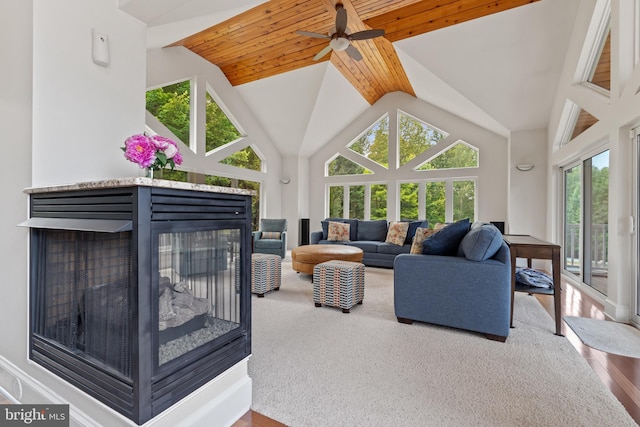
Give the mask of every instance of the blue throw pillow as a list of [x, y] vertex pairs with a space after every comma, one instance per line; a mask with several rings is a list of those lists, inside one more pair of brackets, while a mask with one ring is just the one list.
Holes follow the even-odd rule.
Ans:
[[437, 232], [429, 236], [423, 243], [423, 248], [422, 253], [426, 255], [456, 256], [459, 244], [469, 231], [470, 227], [470, 222], [468, 218], [464, 219], [448, 225]]
[[498, 228], [490, 224], [484, 224], [479, 227], [473, 228], [465, 235], [460, 244], [463, 253], [466, 258], [473, 261], [484, 261], [494, 256], [502, 245], [503, 238]]
[[371, 220], [367, 221], [361, 220], [358, 221], [357, 238], [358, 241], [379, 241], [384, 242], [386, 238], [388, 225], [386, 220]]
[[413, 221], [409, 223], [409, 226], [404, 244], [412, 244], [412, 241], [418, 227], [427, 228], [428, 228], [428, 222], [426, 221]]

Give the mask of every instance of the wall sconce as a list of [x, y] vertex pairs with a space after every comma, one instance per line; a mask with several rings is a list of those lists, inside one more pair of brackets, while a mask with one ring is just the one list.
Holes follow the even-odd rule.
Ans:
[[529, 171], [533, 169], [535, 165], [533, 164], [518, 164], [517, 166], [516, 164], [516, 169], [517, 169], [524, 172]]
[[287, 184], [290, 183], [290, 178], [280, 178], [280, 182], [283, 184]]

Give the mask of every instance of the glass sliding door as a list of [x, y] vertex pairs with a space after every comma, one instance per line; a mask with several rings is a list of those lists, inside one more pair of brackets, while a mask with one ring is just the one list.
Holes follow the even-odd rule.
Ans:
[[607, 295], [608, 263], [608, 205], [609, 183], [609, 151], [607, 150], [584, 161], [585, 202], [584, 221], [585, 226], [584, 253], [585, 257], [584, 268], [584, 282], [605, 295]]
[[573, 275], [582, 282], [603, 294], [607, 296], [608, 268], [608, 217], [609, 173], [609, 150], [605, 150], [593, 156], [584, 158], [580, 164], [564, 169], [564, 270]]
[[564, 171], [564, 257], [563, 266], [566, 271], [580, 278], [581, 274], [581, 225], [582, 209], [581, 211], [582, 191], [581, 175], [582, 168], [580, 164]]

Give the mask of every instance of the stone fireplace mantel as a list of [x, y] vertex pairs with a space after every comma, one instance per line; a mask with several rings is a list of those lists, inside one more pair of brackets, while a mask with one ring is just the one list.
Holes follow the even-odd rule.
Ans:
[[158, 187], [174, 189], [221, 193], [230, 194], [255, 195], [255, 191], [243, 189], [191, 183], [141, 177], [127, 177], [106, 180], [82, 182], [78, 183], [39, 187], [31, 187], [24, 190], [26, 194], [86, 190], [112, 188], [135, 186], [139, 186]]

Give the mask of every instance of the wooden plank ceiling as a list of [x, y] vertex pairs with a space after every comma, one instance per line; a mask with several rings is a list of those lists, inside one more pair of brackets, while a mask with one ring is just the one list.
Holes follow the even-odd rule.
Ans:
[[[170, 46], [184, 46], [220, 68], [232, 85], [239, 85], [329, 60], [371, 105], [387, 93], [401, 91], [416, 96], [393, 46], [393, 42], [537, 1], [533, 0], [288, 0], [271, 0], [232, 18], [175, 43]], [[333, 51], [317, 61], [313, 61], [313, 57], [328, 44], [329, 40], [298, 35], [295, 31], [300, 30], [324, 34], [329, 34], [335, 23], [335, 3], [343, 4], [348, 16], [348, 28], [351, 33], [368, 29], [385, 29], [385, 36], [367, 40], [351, 41], [364, 58], [360, 61], [355, 61], [344, 52]]]

